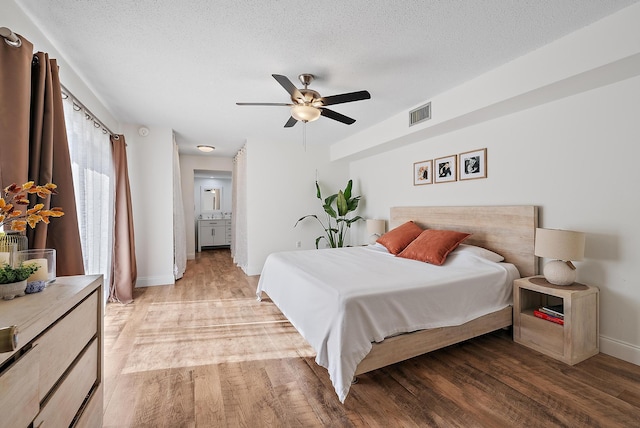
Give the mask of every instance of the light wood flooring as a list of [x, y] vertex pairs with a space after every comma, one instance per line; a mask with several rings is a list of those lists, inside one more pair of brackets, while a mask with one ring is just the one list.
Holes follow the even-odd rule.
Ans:
[[509, 331], [500, 331], [360, 376], [343, 405], [337, 399], [325, 369], [315, 364], [313, 351], [270, 301], [257, 302], [254, 296], [258, 277], [247, 277], [232, 263], [228, 249], [200, 252], [195, 260], [189, 261], [185, 276], [174, 285], [135, 289], [135, 302], [129, 305], [107, 304], [105, 324], [105, 427], [480, 427], [640, 427], [640, 367], [602, 354], [574, 366], [569, 366], [512, 342]]

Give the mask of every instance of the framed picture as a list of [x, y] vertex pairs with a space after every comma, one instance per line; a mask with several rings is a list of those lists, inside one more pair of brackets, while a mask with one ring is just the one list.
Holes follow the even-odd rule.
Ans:
[[414, 186], [417, 185], [432, 184], [433, 180], [432, 160], [423, 161], [414, 163], [413, 182]]
[[465, 180], [483, 178], [487, 178], [487, 158], [486, 160], [487, 148], [476, 150], [459, 154], [459, 170], [460, 180]]
[[451, 182], [457, 180], [457, 155], [453, 155], [445, 157], [439, 158], [434, 160], [434, 182], [437, 183]]

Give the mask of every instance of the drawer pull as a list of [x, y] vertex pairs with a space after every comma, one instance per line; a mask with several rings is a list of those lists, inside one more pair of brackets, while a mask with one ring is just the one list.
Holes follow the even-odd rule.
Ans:
[[0, 352], [8, 352], [15, 351], [18, 347], [18, 327], [14, 325], [10, 327], [4, 327], [0, 329]]
[[0, 352], [8, 352], [13, 351], [17, 349], [18, 341], [18, 331], [17, 326], [13, 325], [15, 326], [5, 327], [0, 329]]

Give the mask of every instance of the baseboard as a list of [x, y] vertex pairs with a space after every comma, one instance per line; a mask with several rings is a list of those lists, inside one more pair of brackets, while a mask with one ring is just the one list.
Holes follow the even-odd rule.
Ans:
[[195, 259], [195, 252], [191, 252], [193, 253], [187, 253], [187, 260], [191, 260]]
[[620, 359], [640, 366], [640, 347], [618, 340], [600, 335], [600, 351], [603, 353]]
[[245, 273], [247, 276], [251, 276], [260, 275], [261, 273], [261, 268], [248, 266], [239, 266]]
[[138, 277], [136, 283], [136, 287], [143, 287], [163, 285], [171, 285], [175, 284], [175, 280], [173, 275], [165, 276], [140, 277]]

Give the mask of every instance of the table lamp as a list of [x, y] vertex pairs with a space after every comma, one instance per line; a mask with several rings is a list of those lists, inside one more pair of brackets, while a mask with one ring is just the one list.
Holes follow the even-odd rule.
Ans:
[[571, 261], [583, 261], [585, 245], [585, 234], [581, 232], [553, 229], [549, 229], [537, 228], [535, 240], [535, 255], [541, 257], [555, 259], [544, 265], [543, 272], [545, 278], [549, 283], [557, 285], [570, 285], [574, 283], [576, 278], [576, 268]]
[[366, 222], [367, 231], [368, 231], [371, 244], [375, 243], [377, 239], [385, 233], [385, 220], [379, 219], [367, 219]]

